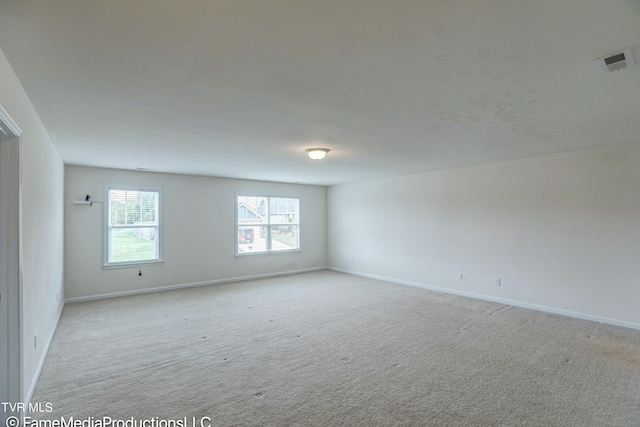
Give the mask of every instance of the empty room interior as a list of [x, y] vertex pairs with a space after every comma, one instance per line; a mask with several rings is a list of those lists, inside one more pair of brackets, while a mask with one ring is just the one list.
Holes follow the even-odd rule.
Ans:
[[73, 419], [84, 426], [195, 427], [237, 425], [638, 426], [640, 415], [640, 65], [640, 1], [544, 0], [531, 2], [499, 0], [157, 1], [1, 0], [0, 5], [0, 326], [0, 396], [3, 426], [63, 425]]

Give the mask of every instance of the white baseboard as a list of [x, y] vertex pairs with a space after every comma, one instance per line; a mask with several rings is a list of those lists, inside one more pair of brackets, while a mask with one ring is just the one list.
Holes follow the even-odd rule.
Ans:
[[613, 319], [560, 309], [517, 301], [500, 298], [451, 289], [428, 285], [421, 283], [396, 279], [387, 277], [364, 273], [332, 267], [326, 267], [329, 270], [389, 282], [404, 285], [461, 296], [484, 300], [503, 304], [555, 314], [606, 324], [640, 330], [640, 324]]
[[228, 283], [267, 278], [291, 275], [322, 270], [326, 270], [326, 267], [317, 267], [313, 268], [280, 272], [230, 278], [199, 282], [188, 283], [137, 290], [110, 293], [83, 297], [65, 299], [65, 303], [73, 303], [91, 301], [118, 297], [138, 295], [166, 291], [195, 287], [207, 286]]

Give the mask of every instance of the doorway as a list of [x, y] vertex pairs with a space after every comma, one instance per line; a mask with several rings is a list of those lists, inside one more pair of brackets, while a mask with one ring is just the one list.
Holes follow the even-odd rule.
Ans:
[[[21, 252], [21, 153], [20, 136], [22, 132], [0, 104], [0, 345], [0, 402], [18, 403], [22, 401], [21, 336], [21, 297], [22, 283]], [[5, 425], [7, 416], [22, 415], [22, 411], [13, 410], [4, 406], [0, 412], [0, 426]]]

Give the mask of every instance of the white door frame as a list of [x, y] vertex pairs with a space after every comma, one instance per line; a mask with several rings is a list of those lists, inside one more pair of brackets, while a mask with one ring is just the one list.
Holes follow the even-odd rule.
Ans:
[[[0, 347], [0, 402], [22, 403], [23, 395], [22, 354], [22, 186], [21, 172], [22, 166], [21, 139], [22, 131], [0, 104], [0, 276], [0, 292], [2, 296], [0, 302], [0, 339], [3, 343]], [[22, 416], [22, 411], [17, 411], [13, 414], [0, 408], [0, 426], [5, 426], [6, 417], [12, 415]]]

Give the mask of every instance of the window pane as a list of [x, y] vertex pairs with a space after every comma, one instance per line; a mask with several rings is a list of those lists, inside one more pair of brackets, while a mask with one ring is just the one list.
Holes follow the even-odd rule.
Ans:
[[144, 227], [138, 228], [110, 229], [108, 241], [109, 253], [109, 262], [115, 263], [120, 262], [130, 262], [152, 260], [157, 259], [157, 239], [156, 228]]
[[270, 198], [270, 224], [297, 224], [299, 220], [298, 210], [299, 200], [291, 198]]
[[267, 251], [266, 226], [238, 226], [238, 253], [264, 252]]
[[109, 225], [122, 225], [126, 224], [126, 191], [122, 190], [109, 190]]
[[238, 196], [237, 201], [237, 211], [238, 225], [245, 224], [267, 224], [267, 209], [268, 197], [242, 196]]
[[297, 225], [286, 225], [284, 226], [271, 226], [272, 250], [273, 251], [294, 250], [299, 248], [298, 233], [298, 229]]
[[151, 192], [127, 190], [115, 190], [113, 189], [109, 191], [109, 221], [110, 225], [132, 225], [142, 223], [152, 224], [157, 225], [158, 217], [157, 213], [159, 201], [159, 192]]
[[138, 197], [140, 205], [140, 209], [138, 221], [139, 223], [143, 223], [157, 225], [158, 223], [158, 215], [157, 217], [159, 193], [155, 192], [138, 192]]

